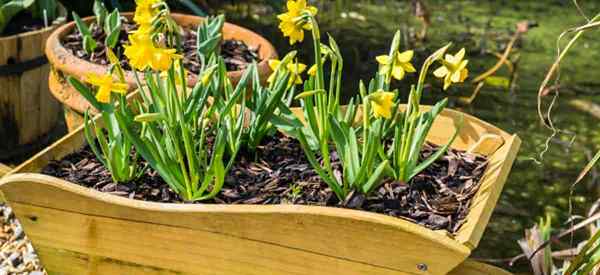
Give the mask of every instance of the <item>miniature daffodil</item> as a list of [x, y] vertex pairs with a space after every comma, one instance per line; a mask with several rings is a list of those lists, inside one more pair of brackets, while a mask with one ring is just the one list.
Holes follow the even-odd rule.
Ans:
[[165, 71], [169, 70], [170, 66], [174, 61], [182, 58], [182, 56], [176, 53], [176, 49], [172, 49], [154, 48], [153, 58], [150, 63], [150, 67], [154, 70], [159, 71]]
[[445, 90], [453, 83], [459, 83], [464, 81], [468, 76], [468, 70], [466, 67], [468, 63], [468, 60], [463, 60], [465, 53], [465, 49], [463, 48], [454, 55], [447, 54], [442, 62], [442, 66], [435, 70], [433, 74], [437, 77], [444, 79], [444, 85], [443, 89]]
[[307, 72], [307, 74], [311, 76], [315, 76], [317, 72], [318, 69], [316, 64], [313, 64], [309, 69]]
[[155, 47], [153, 42], [148, 34], [139, 33], [135, 33], [129, 36], [130, 45], [125, 45], [124, 55], [129, 59], [129, 64], [134, 68], [138, 70], [144, 70], [149, 67], [158, 71], [164, 71], [168, 70], [174, 60], [183, 58], [182, 56], [176, 53], [176, 49], [164, 49]]
[[140, 25], [150, 25], [153, 19], [157, 12], [155, 6], [161, 0], [136, 0], [136, 6], [133, 21]]
[[287, 0], [287, 6], [288, 12], [278, 15], [278, 17], [281, 21], [279, 27], [285, 37], [289, 37], [289, 41], [291, 45], [304, 40], [304, 30], [312, 30], [312, 23], [302, 17], [306, 15], [315, 16], [319, 10], [316, 7], [307, 5], [306, 0]]
[[[296, 62], [296, 63], [288, 63], [284, 69], [290, 72], [289, 85], [296, 84], [302, 84], [302, 79], [300, 75], [305, 71], [307, 66], [304, 64]], [[269, 77], [267, 81], [268, 83], [272, 83], [275, 79], [278, 69], [282, 69], [280, 67], [281, 61], [276, 59], [271, 59], [268, 63], [273, 72]]]
[[414, 55], [414, 51], [410, 50], [401, 53], [397, 51], [392, 57], [385, 55], [381, 55], [376, 57], [377, 62], [380, 64], [379, 74], [387, 74], [391, 71], [391, 76], [397, 80], [403, 79], [406, 73], [416, 72], [416, 70], [410, 62]]
[[392, 110], [395, 94], [391, 92], [387, 92], [382, 90], [379, 90], [367, 96], [372, 105], [372, 109], [375, 116], [377, 118], [383, 117], [387, 119], [391, 118]]
[[152, 41], [148, 35], [136, 34], [129, 35], [130, 45], [124, 45], [125, 50], [124, 51], [125, 56], [129, 59], [129, 64], [135, 69], [140, 70], [144, 70], [149, 67], [154, 55], [155, 49]]
[[115, 82], [111, 74], [104, 75], [90, 74], [85, 76], [85, 81], [93, 85], [98, 87], [98, 90], [96, 94], [96, 98], [99, 102], [106, 103], [110, 103], [110, 97], [112, 92], [123, 94], [126, 94], [129, 86], [125, 83], [119, 82]]

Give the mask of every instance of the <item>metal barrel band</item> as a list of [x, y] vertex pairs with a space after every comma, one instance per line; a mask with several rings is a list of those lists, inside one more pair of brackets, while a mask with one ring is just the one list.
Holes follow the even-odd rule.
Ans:
[[13, 64], [6, 64], [0, 66], [0, 76], [4, 76], [17, 75], [22, 73], [39, 67], [48, 63], [46, 56], [41, 56], [36, 58], [32, 59], [26, 61]]

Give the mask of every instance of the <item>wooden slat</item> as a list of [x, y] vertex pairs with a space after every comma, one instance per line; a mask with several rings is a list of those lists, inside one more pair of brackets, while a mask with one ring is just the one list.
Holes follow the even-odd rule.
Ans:
[[459, 242], [473, 248], [477, 247], [499, 198], [513, 163], [516, 158], [521, 141], [516, 135], [514, 135], [506, 140], [504, 145], [492, 155], [488, 159], [488, 166], [481, 180], [480, 187], [477, 193], [471, 203], [471, 207], [467, 217], [467, 221], [460, 229], [456, 237]]
[[12, 168], [4, 164], [0, 163], [0, 178], [5, 175], [9, 173], [12, 169]]
[[[353, 210], [325, 207], [290, 205], [206, 205], [164, 204], [135, 201], [94, 191], [50, 177], [36, 174], [17, 174], [4, 179], [13, 183], [1, 185], [2, 190], [11, 204], [33, 204], [41, 209], [53, 209], [97, 217], [102, 217], [136, 223], [147, 223], [229, 235], [233, 237], [278, 245], [294, 250], [300, 250], [322, 255], [326, 255], [358, 263], [364, 263], [389, 269], [416, 272], [418, 263], [428, 264], [431, 274], [445, 274], [465, 259], [469, 252], [467, 248], [457, 243], [445, 235], [437, 233], [407, 221], [383, 215]], [[94, 234], [88, 241], [99, 242]], [[17, 216], [28, 217], [15, 209]], [[36, 238], [31, 236], [33, 244], [37, 245]], [[130, 226], [124, 226], [122, 230], [127, 231]], [[57, 223], [65, 223], [58, 218]]]
[[[29, 237], [33, 240], [36, 247], [42, 247], [39, 251], [41, 260], [50, 273], [71, 274], [143, 274], [141, 270], [152, 270], [157, 274], [290, 274], [399, 274], [397, 271], [335, 257], [233, 236], [222, 232], [211, 232], [179, 227], [114, 219], [26, 205], [18, 203], [11, 203]], [[59, 254], [57, 258], [57, 251], [65, 251]], [[85, 269], [87, 273], [78, 273]]]
[[[17, 74], [0, 77], [0, 115], [2, 119], [0, 126], [5, 128], [6, 133], [0, 133], [5, 137], [4, 144], [0, 144], [2, 149], [9, 150], [14, 146], [28, 144], [33, 142], [53, 128], [57, 120], [60, 107], [55, 99], [50, 96], [47, 81], [49, 68], [47, 64]], [[44, 45], [53, 28], [46, 29], [0, 38], [0, 65], [23, 63], [44, 56]]]
[[467, 260], [452, 271], [447, 275], [511, 275], [511, 273], [497, 267], [486, 264], [481, 263], [471, 260]]

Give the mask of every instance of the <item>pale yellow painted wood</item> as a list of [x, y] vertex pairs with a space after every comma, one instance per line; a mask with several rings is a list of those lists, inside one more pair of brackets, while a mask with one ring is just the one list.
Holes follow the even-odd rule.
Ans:
[[4, 164], [0, 163], [0, 178], [5, 175], [9, 173], [12, 169], [12, 168]]
[[452, 271], [447, 275], [511, 275], [511, 273], [497, 267], [491, 265], [485, 264], [471, 260], [467, 260]]
[[468, 153], [485, 155], [488, 156], [493, 154], [497, 149], [501, 147], [505, 140], [500, 136], [493, 134], [483, 134], [478, 141], [467, 150]]
[[[128, 231], [134, 224], [141, 223], [223, 234], [233, 237], [232, 243], [239, 239], [244, 239], [282, 246], [288, 249], [297, 250], [383, 267], [394, 270], [415, 271], [418, 263], [428, 264], [431, 274], [444, 274], [464, 260], [469, 253], [468, 249], [446, 236], [401, 219], [367, 212], [325, 207], [290, 205], [206, 205], [164, 204], [135, 201], [94, 191], [47, 176], [35, 174], [15, 174], [1, 180], [12, 183], [2, 185], [2, 190], [12, 205], [25, 205], [34, 204], [41, 208], [37, 210], [54, 209], [71, 213], [81, 213], [89, 216], [106, 218], [125, 221], [122, 231]], [[32, 214], [22, 214], [18, 209], [14, 211], [20, 219], [27, 219]], [[38, 219], [38, 224], [49, 222], [66, 223], [57, 217], [55, 221]], [[88, 236], [88, 241], [100, 242], [96, 235]], [[30, 235], [32, 242], [37, 246], [37, 238]], [[28, 234], [32, 230], [25, 225], [25, 229]], [[51, 234], [50, 238], [57, 238], [57, 234]]]
[[[446, 274], [430, 272], [404, 272], [376, 266], [370, 263], [361, 263], [344, 258], [343, 255], [325, 255], [289, 247], [275, 243], [269, 243], [231, 235], [227, 232], [212, 232], [190, 228], [108, 218], [16, 203], [11, 203], [12, 206], [28, 235], [35, 245], [53, 250], [59, 249], [69, 253], [83, 255], [73, 260], [80, 261], [79, 266], [85, 265], [88, 271], [97, 270], [92, 274], [109, 274], [107, 268], [122, 271], [134, 266], [146, 269], [160, 270], [168, 274], [178, 272], [193, 274], [357, 274]], [[42, 248], [40, 256], [43, 263], [50, 262], [46, 268], [58, 265], [69, 265], [65, 258], [46, 258]], [[306, 241], [310, 241], [310, 235], [322, 233], [318, 231], [305, 231]], [[356, 245], [356, 251], [370, 248]], [[330, 245], [335, 245], [335, 240], [329, 240]], [[391, 254], [390, 256], [400, 257], [405, 255]], [[277, 223], [273, 222], [272, 227], [277, 227]], [[107, 267], [102, 265], [111, 262]], [[61, 266], [56, 270], [61, 271]]]
[[521, 141], [516, 134], [505, 140], [504, 145], [488, 158], [488, 165], [481, 180], [480, 187], [477, 193], [472, 200], [469, 213], [466, 218], [466, 222], [460, 229], [456, 237], [459, 242], [468, 246], [474, 249], [478, 244], [481, 239], [507, 179], [513, 163], [516, 158]]
[[[35, 226], [25, 224], [25, 232], [38, 231], [31, 238], [35, 246], [45, 247], [50, 251], [65, 250], [91, 258], [108, 258], [112, 261], [136, 265], [152, 265], [156, 268], [184, 272], [188, 269], [176, 270], [176, 262], [158, 266], [160, 261], [148, 263], [130, 254], [129, 248], [110, 244], [122, 254], [102, 254], [110, 248], [95, 248], [110, 242], [110, 236], [124, 234], [131, 228], [158, 226], [184, 237], [186, 230], [197, 232], [228, 236], [224, 239], [201, 238], [207, 247], [240, 246], [244, 253], [250, 253], [239, 240], [261, 243], [262, 254], [285, 261], [286, 266], [294, 263], [293, 259], [303, 259], [299, 270], [309, 274], [380, 274], [379, 270], [366, 272], [364, 266], [405, 274], [445, 274], [464, 261], [472, 248], [476, 247], [503, 186], [519, 146], [519, 139], [473, 117], [464, 114], [463, 129], [453, 146], [465, 150], [487, 133], [495, 133], [507, 141], [490, 156], [490, 164], [484, 176], [482, 189], [477, 193], [468, 218], [458, 235], [454, 237], [429, 230], [407, 221], [379, 214], [337, 208], [291, 205], [193, 205], [152, 203], [126, 199], [95, 191], [48, 176], [35, 174], [52, 159], [58, 159], [80, 148], [85, 142], [81, 127], [18, 167], [15, 172], [26, 174], [14, 174], [0, 180], [0, 188], [11, 205], [17, 205], [15, 212], [21, 220], [48, 212], [59, 211], [50, 215], [56, 219], [37, 219]], [[440, 144], [447, 142], [461, 116], [460, 112], [445, 110], [434, 124], [435, 132], [428, 137], [429, 141]], [[79, 231], [68, 233], [76, 237], [76, 241], [61, 245], [61, 230], [66, 230], [57, 223], [74, 222]], [[313, 271], [307, 273], [306, 261], [316, 261], [333, 269], [326, 269], [321, 273]], [[110, 229], [113, 222], [119, 224], [122, 231], [99, 236], [95, 232]], [[202, 246], [192, 242], [187, 250], [202, 250]], [[153, 250], [151, 240], [145, 240], [146, 251]], [[427, 264], [427, 272], [417, 269], [417, 264]], [[148, 238], [143, 234], [129, 234], [130, 238]], [[228, 264], [241, 265], [233, 257]], [[311, 255], [296, 255], [297, 250]], [[56, 258], [54, 254], [41, 260]], [[271, 245], [286, 250], [272, 249]], [[317, 260], [315, 255], [325, 258]]]

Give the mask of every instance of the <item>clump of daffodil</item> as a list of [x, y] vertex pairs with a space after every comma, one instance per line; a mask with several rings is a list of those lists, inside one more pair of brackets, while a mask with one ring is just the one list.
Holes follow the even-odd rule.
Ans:
[[91, 73], [85, 76], [85, 81], [88, 83], [98, 87], [98, 90], [96, 94], [96, 98], [99, 102], [104, 103], [110, 103], [111, 93], [113, 92], [121, 94], [126, 94], [129, 86], [125, 83], [119, 82], [115, 82], [111, 74], [101, 75]]
[[411, 63], [410, 64], [412, 57], [413, 59], [414, 51], [412, 50], [408, 50], [403, 52], [395, 51], [393, 55], [381, 55], [376, 57], [377, 61], [380, 65], [379, 73], [383, 75], [391, 74], [391, 76], [397, 80], [402, 80], [406, 73], [412, 73], [417, 71]]
[[392, 115], [392, 110], [394, 102], [395, 93], [391, 92], [387, 92], [382, 90], [378, 90], [378, 91], [371, 93], [368, 97], [371, 104], [374, 116], [377, 118], [384, 117], [382, 118], [390, 119]]
[[306, 0], [289, 0], [287, 3], [288, 12], [278, 15], [278, 17], [281, 21], [279, 25], [280, 30], [282, 31], [285, 37], [289, 37], [289, 41], [291, 45], [304, 40], [304, 30], [311, 30], [313, 27], [312, 22], [306, 16], [315, 16], [319, 10], [315, 7], [307, 4]]
[[276, 59], [271, 59], [268, 63], [273, 72], [266, 81], [271, 84], [275, 79], [278, 72], [278, 70], [284, 70], [289, 71], [291, 75], [289, 81], [289, 85], [298, 84], [302, 84], [303, 82], [301, 76], [301, 74], [305, 71], [307, 66], [304, 64], [297, 62], [291, 63], [287, 63], [283, 68], [281, 61]]
[[465, 53], [465, 49], [463, 48], [454, 55], [446, 54], [444, 59], [441, 61], [443, 65], [434, 71], [434, 75], [439, 78], [444, 78], [444, 85], [443, 89], [445, 90], [453, 83], [460, 83], [464, 81], [468, 76], [468, 70], [466, 67], [468, 63], [468, 60], [464, 60]]

